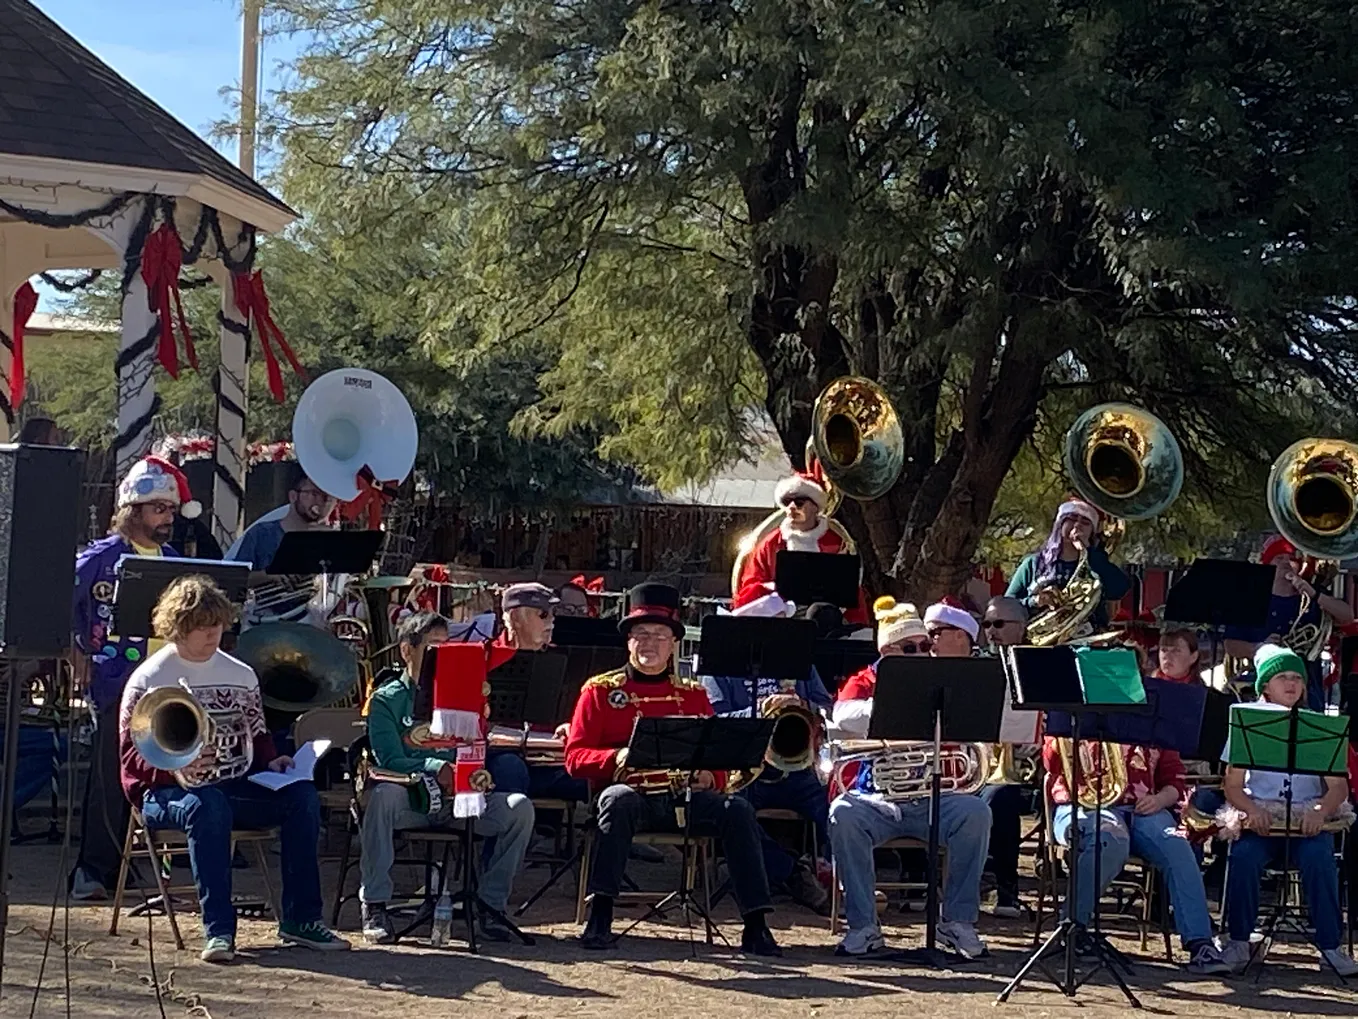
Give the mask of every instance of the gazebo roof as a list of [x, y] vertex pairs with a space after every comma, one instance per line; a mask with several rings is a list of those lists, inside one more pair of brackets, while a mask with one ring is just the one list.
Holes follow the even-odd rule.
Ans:
[[82, 170], [81, 182], [98, 182], [115, 189], [186, 195], [265, 230], [277, 230], [297, 216], [293, 210], [106, 65], [27, 0], [0, 0], [0, 178], [47, 183], [55, 171]]

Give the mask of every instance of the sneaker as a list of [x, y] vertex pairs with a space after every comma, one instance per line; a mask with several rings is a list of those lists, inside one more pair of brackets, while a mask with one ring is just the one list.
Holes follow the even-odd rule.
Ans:
[[205, 943], [200, 955], [201, 961], [213, 963], [227, 963], [233, 961], [235, 955], [234, 946], [234, 938], [229, 936], [213, 936], [205, 939]]
[[298, 924], [280, 924], [278, 933], [281, 940], [285, 943], [322, 951], [344, 951], [351, 947], [349, 942], [333, 933], [321, 920]]
[[941, 946], [951, 949], [970, 961], [988, 956], [988, 950], [972, 924], [959, 922], [940, 922], [937, 927], [937, 941]]
[[819, 913], [827, 909], [830, 894], [819, 881], [814, 870], [803, 861], [798, 861], [785, 884], [790, 895], [797, 902]]
[[395, 929], [385, 903], [365, 903], [361, 903], [362, 927], [362, 936], [365, 942], [376, 945], [392, 944], [395, 940]]
[[1189, 962], [1185, 966], [1186, 971], [1195, 975], [1217, 975], [1231, 973], [1233, 969], [1232, 965], [1223, 958], [1221, 952], [1209, 941], [1204, 941], [1192, 950]]
[[491, 917], [482, 918], [478, 925], [479, 936], [487, 942], [506, 943], [513, 941], [513, 934], [495, 919]]
[[1230, 973], [1237, 974], [1243, 973], [1251, 961], [1251, 946], [1249, 942], [1241, 941], [1225, 940], [1220, 947], [1219, 956], [1227, 966]]
[[874, 926], [861, 929], [850, 930], [835, 950], [835, 955], [842, 957], [861, 957], [883, 951], [886, 944], [880, 928]]
[[1028, 911], [1015, 891], [1003, 890], [996, 890], [996, 903], [991, 911], [994, 916], [1002, 918], [1022, 919], [1028, 917]]
[[76, 868], [72, 875], [71, 886], [71, 898], [80, 901], [104, 901], [107, 897], [107, 891], [103, 883], [92, 875], [85, 868]]
[[1340, 948], [1321, 950], [1322, 962], [1321, 966], [1322, 972], [1328, 967], [1333, 969], [1340, 977], [1348, 978], [1358, 975], [1358, 963]]

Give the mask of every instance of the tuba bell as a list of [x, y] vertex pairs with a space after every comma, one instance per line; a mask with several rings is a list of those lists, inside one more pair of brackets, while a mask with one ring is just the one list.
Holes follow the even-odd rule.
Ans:
[[1338, 439], [1308, 438], [1293, 444], [1276, 459], [1270, 471], [1266, 496], [1270, 514], [1280, 533], [1305, 554], [1321, 560], [1343, 560], [1358, 554], [1358, 527], [1354, 526], [1358, 510], [1358, 444]]
[[848, 497], [863, 501], [875, 500], [891, 489], [901, 474], [905, 458], [903, 434], [899, 417], [884, 390], [870, 379], [850, 376], [834, 380], [818, 396], [812, 411], [812, 445], [825, 477]]
[[128, 723], [129, 736], [134, 749], [150, 767], [169, 772], [177, 772], [196, 762], [212, 735], [211, 721], [204, 707], [186, 686], [176, 685], [153, 688], [143, 695], [135, 704]]
[[351, 695], [358, 687], [360, 675], [359, 659], [344, 640], [326, 631], [303, 623], [277, 622], [254, 627], [241, 634], [234, 655], [252, 667], [257, 675], [264, 707], [277, 712], [300, 714], [312, 709], [329, 706]]
[[[1166, 509], [1177, 497], [1183, 485], [1183, 456], [1177, 440], [1160, 419], [1147, 411], [1129, 404], [1108, 403], [1086, 410], [1066, 433], [1063, 454], [1065, 470], [1078, 494], [1102, 513], [1107, 521], [1109, 547], [1121, 537], [1127, 521], [1150, 519]], [[1080, 560], [1070, 580], [1057, 594], [1056, 604], [1035, 614], [1029, 624], [1027, 641], [1037, 646], [1050, 646], [1070, 640], [1102, 600], [1102, 583], [1088, 564], [1088, 548], [1081, 548]]]

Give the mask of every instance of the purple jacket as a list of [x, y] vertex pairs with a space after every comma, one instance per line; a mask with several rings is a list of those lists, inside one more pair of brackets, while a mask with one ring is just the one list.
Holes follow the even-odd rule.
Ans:
[[[117, 707], [127, 677], [147, 655], [147, 640], [143, 638], [119, 638], [111, 635], [117, 563], [122, 556], [136, 554], [135, 548], [120, 535], [112, 535], [93, 542], [76, 555], [73, 630], [76, 647], [91, 659], [90, 692], [97, 710]], [[175, 554], [169, 546], [162, 546], [162, 555], [171, 556]]]

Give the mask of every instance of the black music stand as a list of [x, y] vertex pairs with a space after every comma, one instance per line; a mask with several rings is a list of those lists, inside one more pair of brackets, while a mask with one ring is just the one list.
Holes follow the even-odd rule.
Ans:
[[554, 620], [551, 642], [553, 647], [604, 647], [625, 649], [627, 645], [626, 637], [619, 631], [616, 619], [557, 615]]
[[[1286, 924], [1294, 933], [1301, 933], [1301, 928], [1287, 916], [1289, 904], [1293, 805], [1292, 775], [1347, 776], [1347, 754], [1351, 733], [1350, 718], [1330, 716], [1295, 706], [1288, 710], [1238, 704], [1231, 709], [1229, 759], [1230, 766], [1257, 771], [1282, 772], [1286, 777], [1283, 784], [1284, 799], [1283, 868], [1278, 901], [1263, 928], [1263, 939], [1258, 950], [1252, 954], [1246, 970], [1257, 961], [1256, 982], [1261, 975], [1277, 931]], [[1342, 982], [1347, 981], [1330, 965]]]
[[[1006, 649], [1002, 659], [1018, 707], [1069, 713], [1072, 744], [1071, 805], [1073, 811], [1067, 871], [1066, 916], [1058, 922], [1049, 937], [1031, 954], [996, 999], [996, 1004], [1005, 1002], [1036, 967], [1067, 997], [1073, 998], [1078, 988], [1088, 981], [1102, 968], [1106, 968], [1132, 1007], [1140, 1009], [1141, 1004], [1126, 983], [1118, 967], [1130, 968], [1125, 957], [1108, 942], [1098, 928], [1098, 894], [1094, 899], [1094, 931], [1075, 919], [1078, 902], [1081, 831], [1078, 798], [1083, 776], [1078, 748], [1080, 740], [1092, 737], [1081, 730], [1085, 719], [1103, 718], [1115, 712], [1144, 711], [1144, 705], [1094, 692], [1082, 675], [1078, 655], [1072, 646], [1050, 648], [1019, 647]], [[1094, 951], [1096, 962], [1082, 978], [1076, 979], [1077, 942], [1083, 937]], [[1101, 810], [1096, 799], [1094, 814], [1094, 874], [1097, 881], [1101, 862]], [[1061, 953], [1065, 968], [1060, 980], [1043, 965], [1047, 957]], [[1130, 649], [1119, 649], [1124, 654], [1135, 655]], [[1082, 709], [1095, 708], [1096, 716]], [[1102, 787], [1102, 772], [1095, 776]]]
[[1215, 667], [1217, 647], [1227, 627], [1256, 628], [1266, 625], [1271, 601], [1272, 584], [1275, 572], [1272, 567], [1238, 560], [1204, 559], [1195, 560], [1184, 574], [1167, 592], [1163, 617], [1166, 621], [1203, 626], [1207, 630], [1210, 642], [1210, 662]]
[[363, 574], [371, 568], [385, 535], [381, 530], [307, 530], [286, 532], [277, 551], [264, 572], [273, 575], [327, 575], [336, 573]]
[[[906, 740], [932, 743], [935, 763], [940, 759], [942, 741], [992, 743], [998, 739], [1003, 714], [1005, 678], [1001, 664], [995, 659], [887, 656], [879, 664], [868, 738], [886, 740]], [[940, 840], [941, 772], [936, 766], [931, 769], [930, 809], [926, 871], [926, 943], [925, 948], [891, 953], [890, 960], [911, 962], [937, 969], [947, 968], [951, 959], [937, 948], [936, 939], [939, 910], [937, 860]]]
[[170, 558], [154, 556], [122, 556], [117, 565], [117, 580], [114, 596], [114, 632], [125, 637], [154, 637], [151, 619], [154, 606], [165, 589], [177, 578], [192, 575], [207, 575], [220, 586], [233, 605], [240, 606], [246, 599], [250, 565], [242, 562]]
[[690, 940], [691, 951], [696, 955], [696, 945], [693, 940], [691, 917], [694, 912], [703, 918], [707, 943], [711, 944], [714, 933], [726, 941], [704, 906], [695, 899], [690, 883], [689, 859], [692, 852], [692, 780], [699, 771], [736, 771], [756, 768], [763, 759], [774, 727], [773, 719], [715, 717], [668, 716], [636, 719], [627, 750], [628, 770], [663, 770], [686, 774], [682, 803], [676, 805], [683, 836], [679, 888], [663, 898], [613, 939], [614, 943], [642, 923], [676, 905], [683, 910]]
[[814, 623], [808, 620], [710, 615], [702, 620], [698, 662], [702, 675], [740, 678], [748, 683], [752, 716], [758, 713], [758, 680], [766, 678], [794, 682], [808, 678], [817, 631]]
[[855, 554], [841, 553], [795, 552], [784, 549], [777, 552], [775, 562], [775, 589], [782, 598], [799, 606], [808, 606], [820, 602], [828, 603], [844, 608], [853, 608], [858, 605], [861, 570], [860, 558]]
[[882, 656], [873, 640], [838, 638], [819, 638], [815, 641], [813, 662], [828, 691], [833, 696], [843, 679], [876, 662]]

